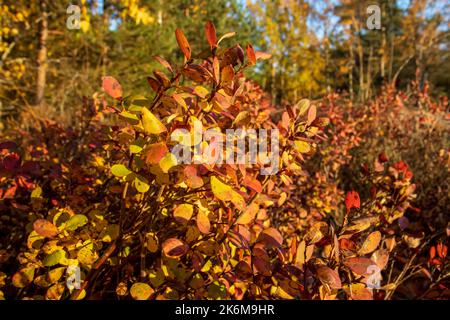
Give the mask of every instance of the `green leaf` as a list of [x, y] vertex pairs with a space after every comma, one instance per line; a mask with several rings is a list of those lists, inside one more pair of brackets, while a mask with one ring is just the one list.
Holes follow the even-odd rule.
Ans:
[[150, 111], [145, 107], [144, 106], [141, 110], [142, 116], [142, 123], [146, 134], [159, 134], [167, 131], [166, 127], [162, 124], [160, 120]]
[[145, 177], [138, 175], [136, 175], [136, 176], [133, 183], [134, 183], [134, 186], [138, 192], [143, 193], [144, 193], [148, 191], [150, 187], [148, 183], [148, 181]]
[[119, 177], [124, 177], [133, 172], [127, 168], [127, 167], [121, 164], [116, 164], [118, 165], [113, 165], [111, 168], [111, 172], [114, 176]]
[[31, 198], [41, 198], [42, 196], [42, 188], [39, 186], [38, 186], [32, 191], [31, 196]]
[[296, 140], [295, 142], [294, 140], [295, 146], [297, 151], [301, 153], [308, 153], [311, 149], [311, 147], [309, 143], [305, 141], [301, 140]]
[[147, 98], [141, 95], [134, 95], [136, 96], [131, 96], [127, 97], [123, 104], [126, 109], [131, 112], [140, 112], [142, 108], [148, 106], [149, 102]]
[[30, 284], [33, 281], [36, 267], [26, 267], [21, 269], [13, 275], [12, 280], [12, 285], [18, 288], [23, 288]]
[[65, 229], [67, 230], [74, 231], [78, 228], [83, 226], [88, 222], [88, 218], [84, 215], [80, 214], [77, 214], [73, 216], [66, 222], [66, 226]]
[[297, 104], [297, 105], [299, 109], [299, 116], [300, 116], [306, 113], [306, 112], [310, 106], [310, 101], [307, 99], [301, 99]]
[[141, 137], [139, 137], [139, 138], [132, 142], [129, 146], [130, 152], [134, 154], [141, 152], [145, 143], [144, 139]]
[[139, 124], [140, 121], [137, 115], [134, 114], [127, 111], [122, 111], [119, 115], [125, 119], [126, 121], [132, 125], [136, 125]]
[[59, 263], [65, 256], [65, 251], [63, 250], [58, 250], [46, 256], [43, 261], [43, 265], [47, 267], [50, 267], [55, 265]]
[[144, 283], [134, 283], [130, 289], [130, 293], [133, 299], [138, 300], [147, 300], [154, 292], [154, 291], [148, 284]]

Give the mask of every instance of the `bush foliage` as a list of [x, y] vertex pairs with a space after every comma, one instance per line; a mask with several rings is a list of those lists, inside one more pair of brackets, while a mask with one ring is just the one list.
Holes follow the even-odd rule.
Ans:
[[[376, 99], [366, 105], [354, 105], [344, 96], [332, 94], [320, 101], [302, 100], [292, 106], [276, 107], [258, 85], [245, 79], [245, 70], [270, 56], [247, 46], [221, 47], [221, 40], [233, 35], [227, 34], [218, 39], [212, 22], [204, 27], [209, 50], [194, 53], [181, 30], [176, 30], [176, 39], [185, 59], [177, 67], [160, 57], [155, 57], [163, 68], [147, 78], [152, 96], [127, 95], [114, 77], [103, 77], [103, 92], [83, 102], [75, 127], [44, 119], [25, 131], [18, 125], [5, 133], [1, 144], [0, 297], [11, 299], [378, 299], [404, 298], [449, 298], [448, 226], [450, 150], [448, 143], [447, 100], [436, 102], [416, 86], [409, 95], [389, 87]], [[194, 124], [197, 120], [225, 136], [227, 129], [278, 129], [280, 133], [280, 169], [276, 175], [261, 175], [262, 160], [252, 165], [210, 164], [207, 151], [214, 141], [195, 141]], [[188, 129], [193, 139], [184, 143], [203, 152], [200, 164], [180, 164], [169, 151], [175, 143], [170, 137], [177, 129]], [[67, 286], [73, 265], [80, 268], [80, 288]]]

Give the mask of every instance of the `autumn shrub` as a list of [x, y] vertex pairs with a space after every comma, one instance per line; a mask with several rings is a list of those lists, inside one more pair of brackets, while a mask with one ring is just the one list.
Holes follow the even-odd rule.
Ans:
[[[9, 299], [343, 299], [390, 299], [400, 289], [405, 278], [421, 274], [431, 278], [418, 289], [415, 297], [445, 297], [448, 291], [444, 284], [448, 267], [443, 231], [424, 230], [424, 236], [415, 234], [405, 218], [418, 198], [412, 169], [401, 159], [392, 161], [383, 152], [367, 165], [357, 152], [375, 116], [382, 113], [354, 108], [343, 98], [333, 94], [317, 104], [304, 99], [280, 111], [270, 103], [270, 97], [256, 84], [245, 79], [244, 71], [270, 55], [254, 50], [251, 45], [222, 47], [222, 40], [233, 36], [228, 33], [218, 39], [212, 22], [204, 26], [209, 50], [194, 54], [182, 31], [177, 28], [176, 39], [185, 59], [176, 66], [160, 57], [155, 58], [163, 68], [147, 78], [151, 95], [125, 95], [118, 80], [109, 76], [102, 79], [103, 92], [84, 101], [74, 127], [43, 119], [27, 130], [11, 129], [2, 136], [0, 174], [0, 231], [0, 296]], [[271, 143], [267, 151], [279, 155], [278, 170], [263, 175], [267, 165], [265, 154], [259, 154], [255, 163], [219, 163], [211, 161], [219, 142], [229, 137], [226, 129], [246, 129], [248, 145], [258, 129], [279, 133], [279, 147]], [[196, 156], [196, 162], [182, 163], [171, 151], [181, 145]], [[210, 140], [199, 139], [198, 123], [217, 134]], [[235, 144], [225, 147], [225, 155], [240, 153]], [[433, 248], [423, 261], [422, 249], [430, 243]], [[179, 132], [188, 132], [187, 139], [177, 138]], [[233, 144], [240, 135], [232, 135]]]
[[[260, 171], [264, 164], [260, 160], [254, 165], [179, 164], [168, 148], [176, 143], [171, 140], [171, 133], [180, 128], [188, 129], [195, 138], [194, 122], [199, 121], [207, 128], [215, 127], [221, 133], [227, 128], [277, 128], [269, 119], [269, 105], [262, 103], [261, 90], [244, 80], [243, 71], [267, 55], [255, 51], [249, 44], [244, 52], [239, 45], [228, 48], [218, 47], [223, 38], [217, 40], [213, 24], [207, 24], [206, 31], [210, 51], [194, 58], [189, 45], [181, 30], [177, 30], [176, 37], [185, 59], [184, 63], [176, 68], [160, 57], [155, 58], [166, 68], [167, 73], [156, 71], [147, 81], [155, 93], [152, 99], [141, 96], [124, 96], [120, 84], [112, 77], [103, 78], [103, 89], [114, 99], [107, 105], [102, 98], [86, 104], [91, 113], [80, 129], [62, 128], [57, 124], [44, 123], [45, 128], [26, 137], [11, 136], [18, 143], [6, 142], [3, 146], [3, 207], [9, 212], [3, 216], [2, 227], [8, 230], [11, 223], [23, 229], [14, 245], [15, 254], [2, 247], [2, 257], [6, 278], [6, 297], [59, 299], [63, 298], [130, 297], [137, 299], [158, 298], [265, 298], [281, 295], [283, 291], [273, 276], [279, 274], [281, 282], [285, 280], [282, 271], [285, 266], [277, 258], [282, 252], [283, 238], [271, 224], [264, 208], [273, 205], [273, 200], [264, 193], [268, 186], [275, 185], [279, 175], [261, 176]], [[280, 139], [282, 155], [279, 174], [287, 179], [289, 172], [298, 170], [300, 158], [299, 143], [303, 148], [313, 141], [323, 121], [316, 119], [315, 108], [305, 103], [301, 109], [291, 110]], [[81, 288], [66, 287], [67, 269], [80, 267]], [[185, 142], [191, 150], [197, 146], [204, 150], [208, 148], [208, 142], [192, 140]], [[37, 171], [32, 173], [23, 169], [30, 160]], [[108, 117], [113, 125], [108, 126], [98, 119]], [[9, 242], [10, 234], [5, 233], [5, 243]], [[30, 182], [24, 186], [23, 179]]]
[[[447, 256], [448, 236], [448, 214], [444, 204], [448, 202], [448, 125], [445, 121], [448, 117], [448, 109], [445, 98], [435, 102], [424, 92], [414, 85], [411, 93], [396, 92], [390, 86], [367, 106], [356, 105], [343, 96], [331, 94], [320, 102], [320, 109], [329, 114], [330, 124], [325, 131], [328, 137], [312, 160], [307, 162], [308, 176], [304, 177], [296, 187], [296, 193], [291, 200], [291, 208], [296, 208], [302, 219], [295, 215], [292, 224], [307, 233], [309, 225], [321, 219], [326, 221], [331, 218], [338, 221], [338, 225], [346, 219], [344, 193], [355, 188], [368, 204], [361, 207], [361, 216], [380, 215], [381, 222], [372, 223], [372, 228], [380, 231], [384, 240], [390, 251], [390, 260], [382, 274], [386, 290], [376, 291], [376, 298], [435, 298], [448, 296], [449, 265]], [[387, 161], [392, 163], [388, 177], [384, 173]], [[402, 175], [408, 178], [402, 182], [397, 179]], [[373, 179], [379, 175], [377, 184]], [[436, 254], [437, 246], [441, 255]]]

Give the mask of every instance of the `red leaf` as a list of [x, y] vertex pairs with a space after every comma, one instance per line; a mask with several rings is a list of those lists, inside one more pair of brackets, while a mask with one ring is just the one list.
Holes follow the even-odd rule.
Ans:
[[257, 193], [261, 193], [262, 191], [262, 186], [260, 182], [255, 178], [249, 175], [246, 175], [243, 180], [243, 184], [253, 190], [257, 192]]
[[345, 204], [348, 212], [349, 210], [353, 208], [360, 208], [360, 199], [359, 194], [355, 191], [351, 191], [349, 192], [348, 192], [345, 199]]
[[430, 249], [429, 253], [430, 259], [431, 261], [436, 255], [436, 249], [433, 245]]
[[57, 227], [52, 223], [44, 219], [38, 219], [33, 223], [33, 227], [36, 232], [40, 235], [44, 237], [49, 237], [51, 238], [57, 235], [58, 233]]
[[251, 65], [257, 64], [256, 63], [256, 57], [255, 52], [251, 44], [248, 44], [247, 47], [247, 56]]
[[158, 92], [161, 85], [157, 80], [151, 77], [147, 77], [147, 81], [150, 86], [151, 87], [153, 91]]
[[440, 258], [444, 259], [446, 257], [447, 253], [447, 246], [446, 246], [443, 244], [442, 243], [438, 243], [437, 246], [437, 252]]
[[214, 24], [210, 21], [208, 21], [205, 26], [205, 32], [207, 40], [211, 48], [212, 49], [216, 47], [217, 45], [217, 39], [216, 32]]
[[262, 242], [270, 247], [281, 247], [283, 242], [283, 238], [279, 231], [274, 228], [269, 228], [261, 232], [258, 238], [258, 242]]
[[307, 124], [308, 126], [312, 124], [312, 122], [316, 119], [317, 111], [317, 110], [315, 105], [311, 105], [308, 111], [307, 120]]
[[19, 168], [20, 166], [20, 159], [19, 155], [15, 153], [12, 153], [8, 155], [3, 159], [3, 166], [6, 171], [13, 171]]
[[173, 69], [168, 61], [163, 58], [159, 56], [155, 56], [154, 59], [158, 61], [161, 65], [168, 69], [169, 71], [173, 73]]
[[122, 88], [118, 81], [113, 77], [109, 76], [106, 76], [102, 78], [103, 83], [102, 84], [103, 90], [114, 99], [119, 99], [122, 97], [123, 91], [122, 93]]
[[154, 165], [159, 163], [159, 162], [169, 151], [165, 143], [163, 142], [157, 142], [159, 143], [155, 143], [148, 146], [145, 152], [145, 161], [147, 164]]
[[220, 81], [220, 65], [219, 61], [217, 57], [214, 57], [213, 62], [214, 79], [216, 83], [219, 83]]
[[388, 161], [388, 157], [387, 156], [383, 151], [380, 155], [379, 153], [378, 160], [382, 163], [384, 163]]
[[175, 32], [177, 42], [181, 50], [185, 56], [188, 61], [191, 57], [191, 49], [189, 44], [182, 30], [177, 28]]
[[266, 53], [264, 52], [259, 51], [255, 52], [255, 54], [256, 60], [260, 59], [262, 60], [266, 60], [271, 58], [271, 54]]
[[376, 265], [371, 259], [362, 257], [351, 257], [353, 258], [349, 258], [344, 261], [344, 265], [354, 272], [355, 274], [359, 275], [366, 276], [371, 274], [369, 266], [373, 265], [377, 266]]
[[204, 234], [208, 234], [210, 231], [210, 222], [208, 216], [205, 212], [200, 210], [197, 215], [197, 219], [196, 220], [199, 231]]
[[189, 247], [184, 243], [180, 240], [175, 238], [170, 238], [165, 241], [162, 245], [162, 250], [166, 256], [174, 258], [184, 256], [182, 255], [186, 254], [189, 249]]
[[328, 267], [324, 266], [319, 266], [316, 271], [319, 279], [322, 283], [327, 285], [332, 289], [339, 289], [343, 286], [342, 285], [339, 275], [336, 271]]

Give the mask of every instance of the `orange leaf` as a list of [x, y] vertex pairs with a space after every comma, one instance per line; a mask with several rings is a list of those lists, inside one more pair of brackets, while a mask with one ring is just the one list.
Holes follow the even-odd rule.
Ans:
[[351, 191], [349, 192], [348, 192], [345, 199], [345, 203], [347, 210], [348, 211], [353, 208], [360, 208], [360, 199], [359, 194], [355, 191]]
[[311, 105], [308, 111], [307, 120], [307, 124], [308, 126], [312, 124], [312, 123], [316, 118], [317, 112], [316, 107], [315, 105]]
[[160, 63], [160, 64], [166, 68], [171, 72], [173, 73], [173, 69], [169, 62], [163, 58], [159, 56], [155, 56], [154, 59]]
[[347, 267], [356, 274], [359, 275], [366, 276], [371, 274], [369, 266], [376, 265], [371, 259], [362, 257], [351, 257], [353, 258], [349, 258], [344, 261], [344, 265]]
[[269, 228], [261, 232], [258, 238], [258, 242], [264, 243], [270, 247], [281, 247], [283, 242], [283, 238], [279, 231], [274, 228]]
[[198, 176], [197, 171], [197, 170], [194, 166], [190, 165], [188, 165], [183, 169], [184, 181], [188, 187], [195, 189], [196, 188], [202, 187], [204, 183], [202, 178]]
[[191, 218], [193, 213], [193, 206], [190, 204], [182, 204], [177, 206], [174, 210], [173, 214], [176, 221], [182, 224], [184, 224], [188, 222]]
[[257, 193], [261, 193], [262, 191], [262, 186], [260, 182], [255, 178], [249, 175], [246, 175], [243, 180], [243, 184], [253, 190], [257, 192]]
[[376, 263], [380, 270], [383, 270], [386, 266], [388, 262], [389, 258], [389, 251], [385, 249], [378, 249], [377, 251], [373, 252], [373, 254], [371, 256], [371, 260]]
[[33, 224], [34, 231], [40, 235], [40, 236], [47, 237], [51, 238], [57, 235], [58, 233], [57, 227], [52, 223], [44, 219], [37, 219]]
[[372, 291], [366, 288], [364, 284], [358, 283], [354, 283], [356, 284], [351, 284], [347, 287], [346, 285], [345, 290], [345, 292], [354, 300], [373, 300], [373, 295]]
[[102, 78], [102, 86], [104, 91], [113, 98], [115, 99], [119, 99], [122, 97], [123, 91], [122, 93], [122, 88], [118, 81], [113, 77], [109, 76], [106, 76]]
[[159, 163], [169, 151], [165, 143], [163, 142], [160, 142], [149, 145], [146, 149], [145, 154], [145, 162], [150, 165], [154, 165]]
[[175, 32], [177, 42], [181, 50], [185, 56], [188, 61], [191, 57], [191, 49], [187, 40], [182, 30], [178, 28], [177, 28]]
[[256, 60], [260, 59], [262, 60], [266, 60], [271, 58], [271, 54], [266, 53], [264, 52], [259, 51], [255, 52], [255, 54]]
[[256, 57], [255, 52], [251, 44], [248, 44], [247, 47], [247, 56], [251, 65], [257, 64], [256, 63]]
[[436, 247], [437, 248], [437, 252], [440, 258], [444, 259], [447, 255], [447, 250], [448, 252], [447, 246], [441, 243], [438, 243]]
[[189, 248], [185, 243], [178, 239], [174, 238], [168, 238], [162, 245], [162, 250], [164, 254], [168, 257], [175, 258], [180, 257], [186, 254], [189, 249]]
[[331, 289], [339, 289], [343, 286], [342, 285], [339, 275], [336, 271], [326, 266], [319, 266], [316, 271], [319, 279], [324, 285], [328, 285]]
[[213, 63], [214, 79], [218, 84], [220, 81], [220, 65], [219, 61], [217, 57], [214, 57], [213, 59]]
[[246, 208], [244, 212], [240, 215], [236, 222], [236, 224], [241, 224], [243, 225], [251, 223], [255, 218], [255, 217], [259, 210], [259, 205], [255, 203], [252, 203], [251, 205]]
[[208, 234], [210, 231], [210, 222], [207, 214], [203, 211], [199, 211], [197, 215], [197, 226], [201, 233], [206, 234]]
[[361, 246], [358, 252], [361, 255], [367, 254], [373, 252], [378, 246], [381, 240], [381, 234], [378, 230], [374, 232], [370, 233], [366, 239]]
[[217, 39], [216, 32], [214, 24], [210, 21], [208, 21], [205, 26], [205, 32], [207, 40], [211, 48], [212, 49], [216, 47], [217, 45]]

